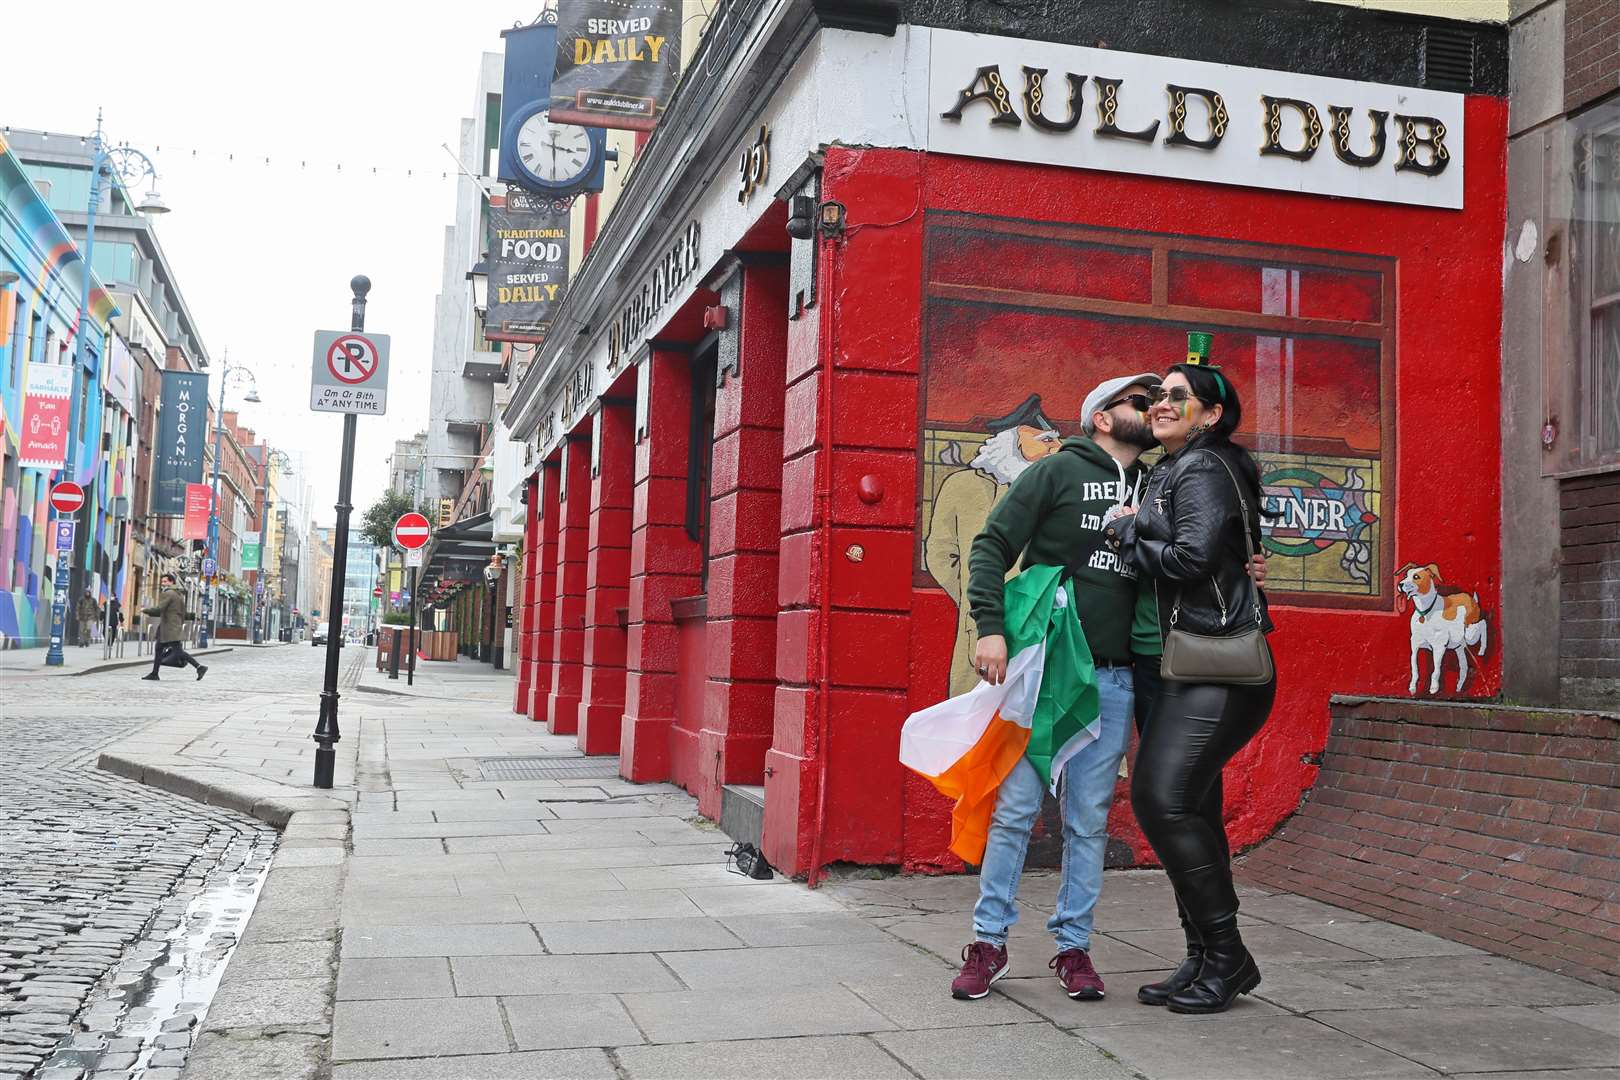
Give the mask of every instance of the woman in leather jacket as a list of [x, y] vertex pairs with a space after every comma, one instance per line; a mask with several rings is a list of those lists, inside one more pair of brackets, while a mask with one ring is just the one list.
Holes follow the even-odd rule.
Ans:
[[[1247, 574], [1251, 553], [1258, 542], [1260, 493], [1257, 466], [1246, 451], [1229, 440], [1242, 415], [1235, 386], [1218, 369], [1177, 363], [1155, 393], [1148, 419], [1167, 456], [1153, 470], [1138, 512], [1110, 523], [1104, 534], [1154, 584], [1162, 633], [1173, 627], [1213, 637], [1272, 627], [1263, 592]], [[1219, 1012], [1259, 984], [1260, 974], [1236, 927], [1237, 904], [1222, 813], [1221, 769], [1260, 729], [1269, 715], [1275, 692], [1275, 677], [1263, 686], [1166, 681], [1143, 730], [1132, 780], [1132, 805], [1141, 826], [1174, 885], [1189, 955], [1168, 979], [1139, 988], [1139, 1001], [1189, 1013]], [[1238, 485], [1243, 485], [1249, 520], [1241, 520]]]

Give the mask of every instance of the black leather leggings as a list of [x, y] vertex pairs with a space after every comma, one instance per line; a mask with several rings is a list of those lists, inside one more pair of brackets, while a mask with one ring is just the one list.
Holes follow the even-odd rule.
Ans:
[[1172, 874], [1229, 864], [1229, 845], [1222, 817], [1222, 767], [1253, 738], [1268, 718], [1275, 693], [1275, 682], [1254, 686], [1160, 682], [1155, 671], [1147, 680], [1139, 675], [1138, 696], [1146, 682], [1157, 694], [1143, 725], [1139, 716], [1140, 743], [1132, 777], [1132, 805], [1139, 823], [1162, 864]]

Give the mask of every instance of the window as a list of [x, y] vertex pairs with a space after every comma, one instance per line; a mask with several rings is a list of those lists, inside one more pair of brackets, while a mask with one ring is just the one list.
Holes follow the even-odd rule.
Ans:
[[1571, 250], [1572, 298], [1574, 306], [1574, 358], [1575, 417], [1578, 425], [1576, 457], [1579, 467], [1620, 463], [1620, 98], [1614, 98], [1575, 120]]
[[1163, 368], [1166, 359], [1184, 355], [1187, 330], [1213, 331], [1217, 361], [1243, 391], [1245, 412], [1237, 436], [1258, 457], [1266, 507], [1278, 516], [1263, 524], [1270, 590], [1278, 600], [1312, 607], [1381, 608], [1392, 603], [1394, 435], [1394, 261], [1365, 255], [937, 212], [931, 215], [926, 236], [924, 429], [920, 455], [920, 540], [914, 581], [961, 594], [968, 547], [994, 502], [1051, 440], [1023, 440], [1018, 433], [1028, 427], [1077, 434], [1076, 405], [1105, 376]]

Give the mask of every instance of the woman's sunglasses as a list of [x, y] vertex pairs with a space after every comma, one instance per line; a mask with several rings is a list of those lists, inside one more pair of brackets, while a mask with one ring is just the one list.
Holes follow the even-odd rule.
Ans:
[[1148, 401], [1152, 404], [1157, 404], [1167, 401], [1178, 405], [1191, 400], [1206, 401], [1191, 391], [1189, 387], [1181, 386], [1167, 388], [1160, 386], [1150, 390], [1147, 396]]

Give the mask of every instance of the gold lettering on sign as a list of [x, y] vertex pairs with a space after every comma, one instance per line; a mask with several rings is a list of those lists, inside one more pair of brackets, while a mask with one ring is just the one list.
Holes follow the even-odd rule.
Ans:
[[[1260, 155], [1310, 162], [1327, 135], [1337, 161], [1360, 169], [1377, 165], [1385, 158], [1390, 112], [1368, 107], [1370, 151], [1352, 150], [1353, 108], [1330, 104], [1331, 129], [1324, 125], [1322, 115], [1311, 101], [1290, 97], [1261, 95], [1263, 132]], [[969, 105], [982, 104], [988, 108], [976, 112], [988, 124], [1019, 128], [1026, 119], [1032, 129], [1059, 136], [1077, 129], [1087, 76], [1065, 73], [1068, 90], [1067, 114], [1057, 120], [1047, 114], [1050, 68], [1021, 65], [1025, 85], [1020, 98], [1022, 120], [997, 64], [978, 67], [967, 85], [956, 92], [956, 102], [940, 117], [960, 123]], [[1168, 123], [1163, 145], [1210, 151], [1218, 150], [1234, 119], [1221, 93], [1217, 89], [1167, 83]], [[1451, 157], [1445, 124], [1437, 117], [1395, 115], [1393, 125], [1398, 146], [1393, 169], [1435, 177], [1446, 169]], [[1163, 121], [1157, 119], [1136, 130], [1120, 126], [1125, 79], [1090, 76], [1097, 93], [1095, 137], [1153, 144]], [[744, 152], [739, 200], [745, 200], [759, 181], [750, 178], [752, 150]], [[1204, 121], [1201, 132], [1193, 101], [1201, 102]]]
[[[1262, 155], [1278, 155], [1301, 161], [1309, 161], [1318, 148], [1324, 131], [1317, 108], [1308, 102], [1297, 99], [1262, 95], [1264, 110], [1264, 140], [1260, 151]], [[1292, 110], [1300, 117], [1305, 139], [1299, 148], [1290, 148], [1284, 145], [1282, 130], [1284, 121], [1282, 115], [1284, 109]]]
[[1351, 125], [1352, 108], [1329, 105], [1328, 110], [1333, 121], [1332, 130], [1332, 145], [1335, 155], [1346, 164], [1358, 167], [1372, 167], [1382, 159], [1386, 149], [1388, 112], [1374, 109], [1366, 110], [1373, 125], [1373, 152], [1369, 154], [1357, 153], [1351, 149], [1352, 134]]
[[1040, 130], [1056, 133], [1067, 132], [1076, 127], [1079, 122], [1085, 76], [1067, 73], [1068, 95], [1068, 117], [1062, 121], [1053, 121], [1044, 116], [1042, 107], [1045, 95], [1044, 81], [1049, 69], [1024, 66], [1022, 70], [1025, 77], [1025, 87], [1023, 98], [1025, 114], [1031, 125]]
[[753, 144], [744, 150], [741, 157], [739, 190], [737, 198], [739, 202], [746, 203], [758, 187], [767, 179], [769, 170], [769, 147], [770, 137], [768, 127], [762, 125]]
[[1117, 123], [1120, 102], [1119, 95], [1123, 80], [1098, 77], [1094, 76], [1092, 81], [1099, 88], [1100, 94], [1097, 104], [1099, 123], [1095, 133], [1099, 136], [1124, 139], [1143, 142], [1153, 142], [1161, 122], [1155, 119], [1147, 128], [1134, 131], [1120, 128]]
[[[1397, 114], [1394, 119], [1399, 137], [1399, 153], [1395, 165], [1396, 171], [1412, 171], [1429, 176], [1437, 175], [1446, 168], [1450, 156], [1444, 142], [1447, 128], [1438, 118], [1423, 116], [1406, 116]], [[1429, 153], [1429, 161], [1419, 161], [1418, 150], [1425, 147]], [[1416, 128], [1419, 124], [1427, 126], [1427, 134], [1420, 136]]]
[[[1223, 139], [1230, 121], [1230, 116], [1220, 94], [1212, 90], [1171, 84], [1167, 84], [1166, 89], [1170, 99], [1169, 122], [1170, 133], [1164, 141], [1165, 145], [1182, 146], [1208, 150], [1214, 150]], [[1202, 138], [1195, 138], [1187, 134], [1188, 96], [1203, 99], [1207, 117], [1207, 132]]]
[[971, 82], [961, 90], [954, 106], [942, 114], [942, 118], [961, 121], [964, 107], [972, 103], [982, 101], [989, 105], [994, 113], [989, 122], [993, 124], [1018, 126], [1022, 123], [1014, 111], [998, 65], [993, 64], [979, 68]]

